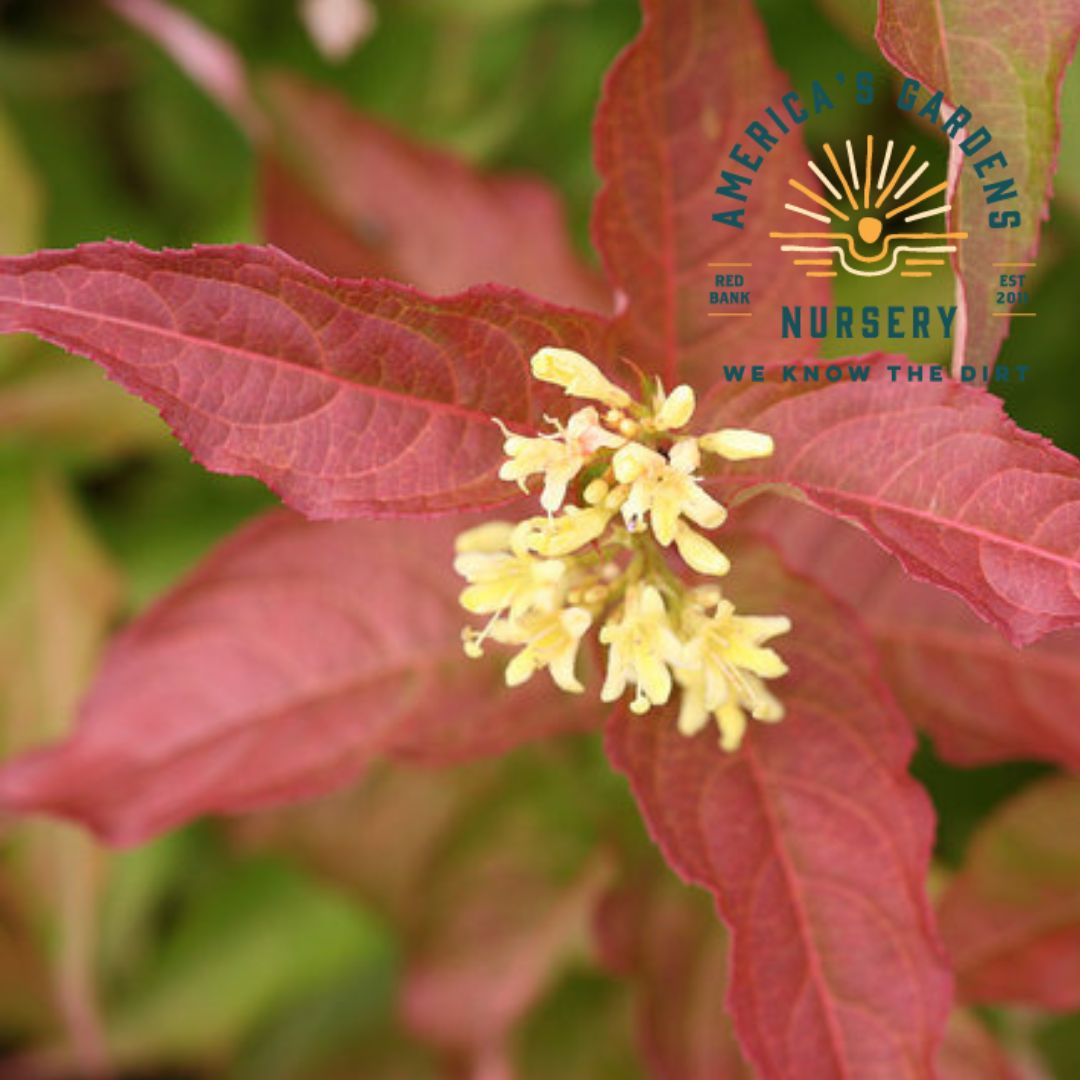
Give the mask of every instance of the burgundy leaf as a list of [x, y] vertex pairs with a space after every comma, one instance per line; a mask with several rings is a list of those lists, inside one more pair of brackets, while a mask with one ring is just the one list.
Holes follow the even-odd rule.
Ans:
[[489, 280], [518, 287], [553, 301], [607, 311], [612, 300], [599, 275], [585, 268], [572, 249], [560, 206], [551, 190], [539, 181], [513, 177], [483, 177], [449, 153], [426, 147], [353, 110], [346, 101], [293, 78], [278, 77], [267, 85], [266, 104], [274, 125], [274, 141], [263, 171], [262, 216], [266, 239], [325, 271], [349, 276], [376, 275], [397, 279], [434, 293], [449, 293]]
[[1059, 777], [1041, 781], [1019, 795], [982, 824], [971, 845], [963, 867], [942, 898], [939, 910], [943, 937], [956, 968], [958, 993], [967, 1003], [1008, 1002], [1065, 1010], [1080, 1008], [1080, 778]]
[[83, 708], [76, 734], [62, 744], [15, 760], [0, 771], [0, 806], [10, 810], [47, 812], [77, 819], [113, 843], [134, 843], [204, 813], [239, 812], [309, 797], [343, 786], [378, 755], [400, 755], [453, 762], [498, 752], [540, 736], [593, 726], [598, 718], [594, 701], [566, 697], [540, 677], [511, 694], [501, 686], [501, 657], [470, 662], [462, 656], [455, 581], [450, 566], [453, 538], [463, 521], [313, 524], [279, 511], [246, 528], [117, 639]]
[[729, 950], [727, 936], [704, 892], [684, 886], [664, 869], [645, 881], [633, 876], [606, 897], [595, 922], [603, 961], [617, 974], [632, 981], [636, 991], [636, 1024], [643, 1054], [652, 1076], [674, 1080], [752, 1080], [752, 1074], [741, 1054], [730, 1022], [724, 1014], [728, 983]]
[[386, 282], [332, 280], [271, 248], [236, 246], [155, 253], [127, 244], [108, 243], [0, 260], [0, 332], [27, 331], [94, 360], [126, 388], [155, 405], [196, 459], [213, 471], [256, 476], [310, 518], [431, 513], [499, 504], [515, 493], [496, 477], [503, 440], [491, 417], [531, 426], [546, 409], [563, 410], [561, 395], [532, 381], [527, 359], [542, 344], [567, 345], [604, 362], [606, 325], [600, 318], [552, 306], [495, 285], [440, 301]]
[[[917, 0], [880, 0], [877, 38], [884, 55], [898, 68], [923, 84], [916, 108], [923, 108], [935, 91], [941, 91], [948, 105], [965, 107], [976, 114], [964, 131], [970, 137], [982, 126], [994, 137], [982, 150], [966, 158], [955, 142], [950, 144], [951, 166], [961, 168], [957, 189], [950, 194], [950, 227], [970, 234], [954, 257], [958, 272], [958, 296], [963, 312], [953, 344], [953, 371], [968, 362], [993, 363], [1009, 330], [1010, 318], [994, 316], [995, 283], [1001, 274], [1026, 274], [1029, 289], [1042, 221], [1047, 218], [1060, 141], [1059, 101], [1065, 72], [1080, 33], [1080, 4], [1075, 0], [1031, 0], [1023, 4], [994, 0], [989, 3], [943, 0], [928, 5]], [[986, 187], [1011, 178], [1013, 195], [988, 205]], [[1019, 219], [1011, 228], [990, 228], [989, 211], [1018, 213]], [[976, 173], [972, 163], [984, 161], [999, 152], [1008, 164]]]
[[777, 543], [789, 563], [853, 606], [874, 637], [890, 684], [910, 719], [930, 734], [940, 755], [960, 765], [977, 765], [1019, 758], [1047, 759], [1080, 770], [1080, 729], [1065, 702], [1080, 701], [1080, 630], [1059, 631], [1021, 650], [1011, 645], [956, 598], [941, 590], [910, 579], [888, 555], [859, 529], [787, 500], [760, 500], [753, 508], [752, 521]]
[[[766, 308], [781, 297], [790, 304], [824, 303], [828, 288], [790, 264], [767, 237], [783, 207], [786, 177], [805, 165], [807, 153], [795, 131], [774, 147], [760, 173], [750, 173], [727, 157], [736, 142], [757, 153], [743, 131], [766, 101], [777, 101], [790, 89], [771, 59], [764, 29], [750, 0], [646, 0], [644, 29], [610, 71], [595, 127], [596, 157], [604, 183], [595, 207], [594, 237], [614, 285], [628, 303], [620, 325], [628, 356], [641, 367], [661, 373], [668, 380], [682, 379], [707, 386], [722, 361], [805, 358], [811, 351], [806, 341], [777, 339], [758, 318], [710, 318], [706, 302], [713, 274], [744, 274], [756, 307]], [[745, 204], [722, 198], [715, 193], [724, 169], [754, 178]], [[747, 206], [742, 230], [712, 221], [713, 212]], [[719, 262], [754, 265], [728, 268], [708, 266]]]
[[642, 718], [620, 711], [609, 728], [609, 752], [616, 766], [628, 775], [651, 831], [671, 865], [686, 879], [709, 887], [732, 934], [730, 1005], [743, 1049], [765, 1080], [814, 1080], [838, 1077], [929, 1077], [949, 1007], [950, 983], [924, 893], [933, 833], [932, 811], [924, 794], [905, 772], [915, 742], [879, 679], [871, 650], [846, 614], [810, 585], [786, 578], [775, 560], [745, 558], [735, 562], [766, 587], [732, 593], [746, 612], [789, 613], [795, 628], [782, 647], [792, 672], [774, 687], [787, 706], [787, 717], [775, 727], [754, 724], [738, 754], [724, 754], [711, 731], [691, 740], [677, 734], [671, 710]]
[[862, 526], [914, 576], [960, 595], [983, 618], [1000, 627], [1017, 644], [1027, 644], [1050, 631], [1080, 625], [1080, 463], [1042, 437], [1022, 430], [1005, 415], [1000, 400], [984, 390], [947, 381], [915, 384], [888, 379], [888, 357], [869, 357], [843, 363], [868, 370], [868, 382], [839, 382], [807, 390], [775, 380], [732, 392], [721, 386], [702, 409], [711, 424], [749, 426], [771, 434], [777, 453], [753, 466], [743, 463], [726, 469], [718, 486], [729, 492], [762, 483], [790, 483], [818, 507]]

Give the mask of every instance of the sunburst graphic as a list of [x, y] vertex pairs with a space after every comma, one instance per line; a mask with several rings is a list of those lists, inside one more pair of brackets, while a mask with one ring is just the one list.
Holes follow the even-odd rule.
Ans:
[[[929, 160], [909, 170], [917, 149], [912, 145], [894, 166], [894, 141], [889, 139], [879, 165], [874, 158], [874, 136], [866, 138], [865, 153], [856, 153], [851, 140], [846, 140], [846, 167], [827, 142], [821, 147], [831, 169], [823, 170], [811, 159], [807, 166], [832, 198], [825, 198], [794, 178], [787, 184], [800, 195], [799, 202], [785, 202], [785, 210], [828, 227], [831, 231], [770, 232], [770, 237], [782, 240], [781, 250], [795, 255], [794, 264], [804, 268], [807, 277], [837, 277], [839, 268], [861, 277], [883, 277], [900, 268], [900, 277], [926, 278], [945, 265], [945, 256], [958, 250], [955, 241], [967, 239], [967, 232], [924, 232], [952, 210], [947, 200], [947, 180], [925, 188], [919, 182], [930, 166]], [[925, 204], [941, 195], [941, 204], [930, 206]]]

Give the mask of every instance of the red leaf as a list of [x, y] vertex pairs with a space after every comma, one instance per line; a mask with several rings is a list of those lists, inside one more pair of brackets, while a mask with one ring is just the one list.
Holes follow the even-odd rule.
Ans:
[[484, 177], [450, 154], [421, 145], [358, 113], [339, 97], [284, 76], [269, 83], [267, 101], [275, 123], [274, 153], [264, 169], [262, 212], [266, 238], [321, 269], [350, 276], [377, 275], [397, 279], [434, 293], [453, 292], [487, 280], [518, 287], [553, 301], [599, 310], [611, 309], [610, 291], [597, 274], [586, 269], [572, 250], [562, 211], [552, 191], [541, 182], [517, 177]]
[[711, 732], [690, 740], [678, 734], [670, 711], [642, 719], [621, 711], [609, 728], [609, 752], [616, 766], [627, 774], [655, 839], [679, 874], [710, 889], [733, 935], [730, 1004], [743, 1049], [765, 1080], [883, 1076], [928, 1077], [949, 1006], [950, 986], [923, 890], [934, 828], [928, 799], [904, 771], [914, 745], [909, 730], [879, 681], [869, 646], [853, 631], [850, 618], [810, 585], [786, 578], [773, 560], [762, 560], [753, 577], [771, 587], [749, 596], [737, 591], [734, 599], [748, 612], [788, 612], [796, 627], [782, 648], [792, 673], [774, 687], [789, 713], [777, 727], [754, 726], [738, 754], [725, 755]]
[[113, 843], [133, 843], [201, 814], [239, 812], [321, 794], [350, 782], [373, 757], [388, 754], [450, 762], [498, 752], [541, 736], [595, 725], [596, 703], [558, 693], [539, 677], [511, 695], [501, 688], [501, 657], [469, 662], [461, 654], [455, 580], [450, 569], [453, 536], [463, 523], [455, 519], [417, 525], [404, 522], [312, 524], [280, 511], [250, 526], [215, 552], [191, 577], [118, 637], [84, 706], [75, 736], [57, 746], [16, 760], [0, 771], [0, 806], [10, 810], [49, 812], [79, 820]]
[[437, 300], [386, 282], [332, 280], [273, 249], [238, 246], [155, 253], [131, 245], [109, 243], [0, 261], [0, 332], [27, 331], [94, 360], [126, 388], [155, 405], [196, 459], [213, 471], [256, 476], [309, 517], [417, 514], [506, 503], [514, 490], [495, 476], [502, 457], [500, 434], [491, 417], [528, 425], [563, 399], [550, 388], [540, 389], [529, 376], [528, 356], [543, 344], [566, 344], [604, 362], [606, 324], [597, 317], [561, 309], [499, 287], [480, 288], [451, 299]]
[[1080, 779], [1061, 777], [1041, 781], [1020, 794], [983, 824], [973, 840], [963, 868], [944, 895], [940, 905], [941, 931], [956, 968], [958, 992], [967, 1003], [1010, 1002], [1063, 1010], [1080, 1008]]
[[775, 381], [729, 395], [716, 392], [704, 412], [717, 424], [740, 424], [770, 433], [777, 451], [755, 469], [744, 464], [727, 470], [721, 486], [729, 491], [763, 483], [790, 482], [819, 508], [860, 524], [915, 577], [959, 594], [980, 616], [1000, 627], [1017, 644], [1028, 644], [1049, 631], [1080, 625], [1080, 463], [1040, 436], [1021, 430], [1004, 413], [1000, 400], [985, 391], [951, 382], [916, 384], [888, 381], [885, 368], [888, 357], [868, 357], [853, 362], [873, 369], [869, 383], [839, 382], [807, 392]]
[[952, 595], [909, 578], [891, 558], [858, 529], [810, 509], [773, 499], [755, 505], [752, 521], [778, 544], [788, 562], [852, 606], [874, 637], [890, 684], [910, 719], [929, 733], [942, 757], [960, 765], [976, 765], [1019, 758], [1041, 758], [1080, 770], [1080, 729], [1063, 702], [1080, 701], [1080, 630], [1060, 631], [1023, 650], [1013, 647]]
[[643, 1054], [653, 1076], [682, 1080], [751, 1080], [753, 1075], [744, 1061], [725, 1011], [729, 954], [727, 937], [704, 893], [687, 888], [665, 871], [648, 881], [632, 879], [606, 897], [595, 922], [604, 961], [618, 974], [634, 981], [636, 988], [636, 1021]]
[[[1034, 264], [1042, 221], [1047, 218], [1060, 140], [1059, 101], [1064, 74], [1080, 33], [1080, 4], [1075, 0], [1031, 0], [1023, 4], [974, 4], [960, 0], [941, 0], [930, 6], [918, 0], [880, 0], [877, 38], [884, 54], [898, 69], [923, 83], [918, 108], [940, 89], [949, 105], [966, 107], [976, 113], [965, 134], [985, 125], [994, 142], [967, 159], [953, 142], [950, 146], [950, 167], [960, 169], [958, 191], [950, 194], [950, 227], [970, 233], [954, 257], [958, 271], [958, 297], [963, 312], [953, 344], [953, 371], [966, 362], [993, 363], [1009, 328], [1010, 319], [993, 317], [994, 290], [990, 287], [1002, 272], [994, 266], [1012, 261], [1015, 266], [1007, 273], [1025, 273], [1024, 263]], [[1015, 178], [1014, 196], [988, 208], [985, 184]], [[1022, 219], [1017, 227], [993, 229], [987, 225], [988, 209], [1020, 212]], [[996, 152], [1004, 154], [1009, 164], [999, 172], [977, 175], [972, 165]]]
[[[258, 200], [261, 232], [263, 240], [332, 276], [345, 277], [379, 277], [409, 281], [409, 274], [396, 270], [390, 260], [380, 258], [370, 242], [366, 242], [363, 230], [346, 227], [332, 209], [313, 195], [295, 175], [273, 154], [265, 153], [260, 161]], [[424, 287], [420, 281], [413, 281], [420, 287]]]
[[[660, 372], [671, 383], [677, 378], [708, 385], [721, 361], [803, 358], [811, 351], [805, 341], [780, 341], [752, 318], [710, 319], [706, 302], [711, 273], [744, 273], [757, 305], [767, 305], [782, 296], [787, 304], [826, 303], [827, 287], [788, 264], [769, 238], [771, 207], [783, 207], [782, 186], [808, 155], [794, 131], [770, 152], [767, 169], [752, 175], [726, 158], [735, 142], [748, 143], [743, 128], [759, 114], [763, 101], [777, 101], [790, 88], [771, 60], [764, 29], [749, 0], [646, 0], [644, 29], [610, 71], [595, 126], [596, 159], [604, 182], [595, 207], [594, 236], [613, 283], [629, 304], [620, 322], [629, 358], [644, 368]], [[741, 205], [714, 194], [724, 168], [754, 177], [743, 230], [712, 221], [713, 212]], [[708, 270], [709, 262], [753, 262], [745, 270]]]

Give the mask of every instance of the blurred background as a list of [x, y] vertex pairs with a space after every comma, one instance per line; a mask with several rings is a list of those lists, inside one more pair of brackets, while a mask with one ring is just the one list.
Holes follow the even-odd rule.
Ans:
[[[524, 1077], [636, 1077], [628, 991], [596, 965], [582, 912], [607, 871], [596, 851], [617, 846], [649, 868], [649, 848], [628, 797], [587, 738], [447, 775], [378, 771], [356, 790], [299, 810], [189, 827], [133, 852], [105, 852], [79, 831], [51, 823], [3, 824], [0, 870], [0, 1078], [40, 1077], [420, 1078], [462, 1065], [461, 1032], [443, 1030], [424, 1008], [424, 978], [472, 991], [474, 945], [489, 954], [484, 979], [506, 979], [510, 1013], [487, 1018], [491, 1032], [513, 1027], [514, 1063]], [[267, 239], [285, 246], [305, 207], [297, 245], [347, 211], [348, 193], [321, 191], [304, 168], [316, 151], [304, 142], [305, 99], [262, 77], [284, 70], [339, 97], [317, 108], [358, 110], [485, 169], [539, 174], [563, 199], [574, 242], [588, 261], [588, 207], [596, 190], [589, 129], [605, 68], [639, 26], [633, 0], [184, 0], [172, 5], [227, 42], [279, 110], [280, 128], [258, 148], [243, 101], [229, 111], [131, 21], [132, 9], [84, 0], [0, 0], [0, 249], [6, 254], [114, 237], [154, 247]], [[274, 501], [256, 482], [213, 476], [192, 464], [152, 411], [106, 382], [91, 364], [25, 339], [0, 339], [0, 737], [5, 755], [66, 731], [107, 636], [177, 580], [222, 536]], [[1055, 198], [1032, 285], [1040, 317], [1015, 324], [1002, 359], [1032, 366], [1028, 381], [1002, 394], [1018, 422], [1080, 452], [1080, 370], [1074, 345], [1076, 281], [1080, 281], [1080, 80], [1073, 72], [1065, 83], [1062, 151]], [[777, 58], [800, 87], [825, 70], [869, 70], [891, 78], [872, 41], [873, 5], [861, 0], [805, 2], [794, 19], [787, 0], [761, 4]], [[957, 860], [976, 821], [1041, 771], [1035, 764], [958, 772], [922, 749], [916, 767], [942, 814], [939, 855], [944, 867]], [[992, 1014], [991, 1022], [1034, 1047], [1061, 1077], [1078, 1075], [1080, 1022]], [[885, 103], [873, 117], [841, 107], [820, 122], [821, 139], [865, 128], [900, 133], [898, 114]], [[325, 261], [363, 272], [363, 247], [380, 233], [377, 207]], [[944, 151], [924, 128], [904, 130], [940, 163]], [[415, 991], [406, 1026], [397, 1003], [406, 979]], [[949, 302], [950, 282], [922, 288], [928, 301]]]

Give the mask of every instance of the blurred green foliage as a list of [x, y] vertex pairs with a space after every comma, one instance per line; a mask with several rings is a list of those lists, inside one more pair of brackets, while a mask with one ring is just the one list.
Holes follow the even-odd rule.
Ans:
[[[9, 929], [0, 936], [0, 1044], [14, 1057], [64, 1043], [73, 1018], [51, 1000], [49, 984], [65, 966], [100, 987], [112, 1050], [134, 1075], [225, 1076], [235, 1079], [356, 1076], [356, 1046], [373, 1055], [371, 1076], [389, 1057], [405, 1077], [428, 1075], [430, 1060], [387, 1035], [400, 952], [394, 934], [371, 908], [288, 857], [237, 850], [224, 826], [203, 823], [130, 853], [106, 857], [85, 846], [76, 857], [100, 887], [79, 894], [82, 910], [54, 898], [74, 870], [57, 870], [55, 854], [71, 861], [70, 833], [57, 827], [32, 830], [11, 840], [0, 893]], [[73, 602], [99, 598], [70, 616], [98, 646], [112, 626], [156, 597], [224, 534], [273, 501], [257, 483], [208, 475], [169, 439], [150, 409], [124, 398], [88, 365], [26, 340], [0, 341], [0, 702], [5, 744], [21, 744], [58, 723], [24, 683], [29, 669], [56, 671], [55, 637], [27, 638], [24, 628], [47, 598], [21, 581], [36, 557], [48, 579], [72, 582]], [[5, 253], [114, 237], [156, 246], [257, 239], [255, 155], [238, 129], [161, 51], [97, 3], [80, 0], [0, 0], [0, 247]], [[358, 106], [488, 168], [540, 173], [563, 193], [577, 244], [587, 253], [589, 205], [597, 187], [589, 130], [604, 71], [639, 25], [634, 0], [383, 0], [374, 35], [343, 63], [330, 63], [314, 47], [291, 0], [186, 0], [177, 4], [230, 41], [255, 71], [282, 66], [340, 91]], [[1080, 74], [1068, 77], [1058, 190], [1034, 287], [1041, 316], [1014, 325], [1003, 360], [1032, 365], [1028, 383], [1004, 388], [1008, 408], [1022, 424], [1080, 452], [1080, 371], [1073, 345], [1076, 282], [1080, 279]], [[626, 1021], [626, 996], [602, 976], [579, 970], [558, 986], [521, 1034], [529, 1076], [633, 1077], [636, 1073], [621, 1044], [592, 1037]], [[826, 70], [869, 70], [893, 78], [872, 44], [872, 5], [840, 0], [792, 8], [786, 0], [761, 4], [776, 55], [799, 87]], [[916, 766], [942, 814], [941, 856], [954, 865], [974, 825], [990, 808], [1041, 770], [1024, 764], [962, 773], [941, 763], [924, 747]], [[572, 753], [571, 783], [594, 794], [578, 806], [563, 786], [532, 785], [560, 832], [599, 827], [645, 842], [624, 791], [588, 742]], [[897, 114], [883, 104], [871, 120], [841, 107], [820, 126], [821, 138], [864, 126], [899, 132]], [[1063, 1072], [1080, 1057], [1080, 1025], [1059, 1020], [1040, 1039]], [[65, 542], [41, 546], [49, 508], [34, 493], [42, 483], [61, 501]], [[74, 662], [64, 669], [72, 701], [87, 673]], [[906, 132], [940, 162], [943, 152], [924, 129]], [[86, 919], [93, 925], [94, 949], [76, 947]], [[123, 595], [103, 604], [102, 591], [116, 574]], [[601, 827], [592, 816], [593, 799], [609, 807]], [[841, 299], [858, 304], [857, 286]]]

